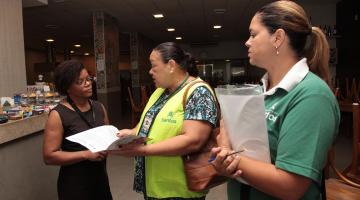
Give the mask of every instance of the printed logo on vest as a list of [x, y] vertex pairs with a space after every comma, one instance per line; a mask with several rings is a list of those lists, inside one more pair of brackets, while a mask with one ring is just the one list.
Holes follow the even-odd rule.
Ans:
[[174, 119], [174, 113], [171, 111], [170, 111], [167, 116], [166, 118], [162, 118], [161, 121], [165, 123], [169, 123], [176, 124], [177, 121]]

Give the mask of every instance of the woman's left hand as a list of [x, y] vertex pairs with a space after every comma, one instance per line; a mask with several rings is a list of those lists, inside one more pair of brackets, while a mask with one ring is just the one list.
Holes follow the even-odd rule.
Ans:
[[112, 150], [107, 151], [111, 154], [113, 154], [127, 157], [140, 156], [145, 156], [147, 147], [148, 146], [143, 144], [145, 143], [135, 142], [134, 142], [124, 145], [118, 147], [120, 148], [113, 150]]
[[240, 156], [236, 155], [228, 155], [233, 152], [233, 151], [226, 148], [217, 147], [212, 149], [212, 152], [213, 156], [217, 156], [216, 157], [211, 163], [217, 171], [219, 174], [232, 178], [236, 178], [241, 176], [242, 172], [242, 171], [238, 169], [238, 166], [240, 162]]

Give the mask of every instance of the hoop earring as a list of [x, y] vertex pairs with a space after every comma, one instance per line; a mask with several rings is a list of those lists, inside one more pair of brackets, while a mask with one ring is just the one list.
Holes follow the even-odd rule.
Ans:
[[276, 55], [279, 55], [278, 47], [276, 46], [275, 45], [276, 51]]

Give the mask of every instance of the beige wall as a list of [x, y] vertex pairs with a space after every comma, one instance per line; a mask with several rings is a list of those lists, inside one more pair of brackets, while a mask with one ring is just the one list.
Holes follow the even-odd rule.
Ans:
[[0, 145], [0, 195], [0, 199], [7, 200], [19, 200], [30, 199], [28, 200], [37, 199], [57, 199], [56, 184], [59, 166], [47, 166], [43, 163], [42, 154], [42, 139], [43, 133], [40, 132]]
[[26, 89], [26, 76], [25, 65], [24, 44], [23, 29], [22, 6], [22, 0], [1, 0], [0, 3], [0, 71], [0, 96], [12, 96], [18, 92], [24, 92]]

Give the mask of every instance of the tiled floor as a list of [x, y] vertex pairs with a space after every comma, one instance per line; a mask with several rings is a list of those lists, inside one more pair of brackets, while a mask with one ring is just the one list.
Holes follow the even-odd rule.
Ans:
[[[132, 191], [133, 173], [133, 159], [117, 156], [109, 156], [108, 161], [108, 170], [110, 181], [111, 188], [114, 200], [126, 199], [139, 200], [143, 199], [142, 196]], [[341, 133], [337, 139], [336, 144], [336, 162], [340, 169], [342, 169], [350, 162], [351, 154], [351, 134]], [[117, 116], [116, 118], [110, 119], [113, 125], [117, 126], [119, 129], [126, 128], [130, 128], [131, 120], [130, 112], [128, 111], [126, 112], [121, 112], [121, 114], [112, 113], [111, 116]], [[221, 185], [211, 190], [206, 199], [209, 200], [224, 200], [227, 198], [226, 193], [226, 185]], [[332, 172], [330, 176], [333, 176]]]

